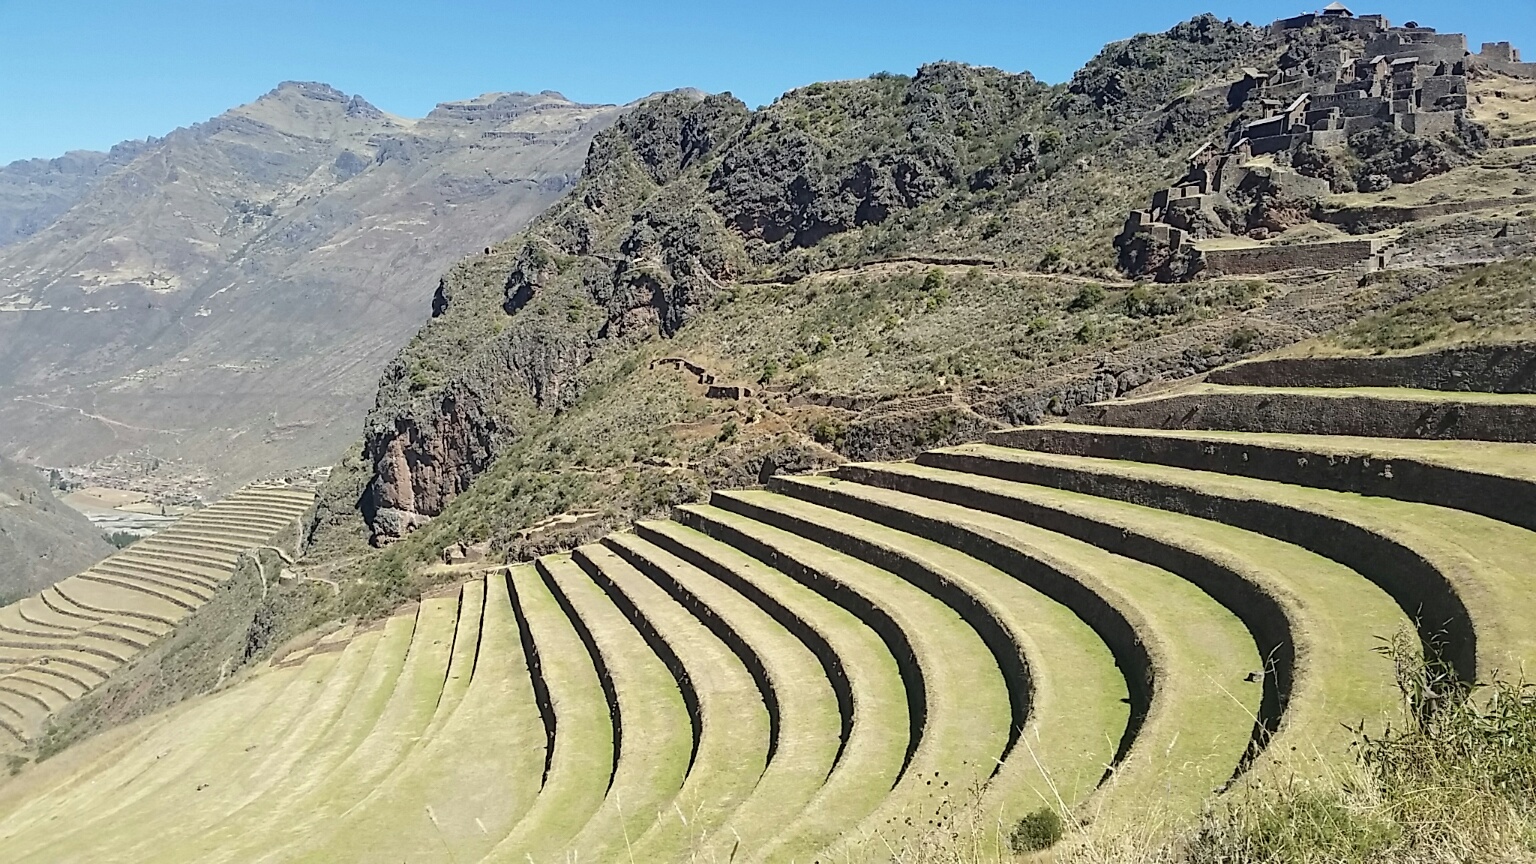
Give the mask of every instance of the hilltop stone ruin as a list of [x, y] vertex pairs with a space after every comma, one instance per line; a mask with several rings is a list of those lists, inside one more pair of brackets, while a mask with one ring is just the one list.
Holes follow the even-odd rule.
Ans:
[[[1287, 228], [1316, 219], [1323, 200], [1333, 190], [1327, 178], [1292, 169], [1300, 162], [1326, 160], [1373, 131], [1385, 142], [1407, 137], [1436, 141], [1455, 141], [1462, 148], [1484, 146], [1488, 135], [1469, 119], [1469, 78], [1483, 73], [1536, 79], [1536, 63], [1522, 62], [1519, 51], [1508, 42], [1486, 43], [1473, 55], [1463, 34], [1442, 33], [1414, 22], [1394, 27], [1381, 15], [1357, 15], [1335, 2], [1323, 10], [1276, 21], [1268, 27], [1272, 36], [1289, 44], [1273, 69], [1246, 68], [1228, 90], [1228, 103], [1250, 118], [1234, 125], [1224, 142], [1208, 142], [1189, 156], [1189, 171], [1180, 182], [1155, 194], [1147, 208], [1131, 212], [1116, 243], [1122, 267], [1135, 276], [1154, 276], [1161, 281], [1184, 281], [1199, 273], [1233, 275], [1260, 274], [1304, 267], [1323, 270], [1379, 270], [1387, 265], [1383, 240], [1370, 238], [1278, 245], [1259, 245]], [[1249, 238], [1254, 245], [1204, 246], [1196, 242], [1220, 237]], [[1371, 178], [1384, 189], [1392, 181]]]

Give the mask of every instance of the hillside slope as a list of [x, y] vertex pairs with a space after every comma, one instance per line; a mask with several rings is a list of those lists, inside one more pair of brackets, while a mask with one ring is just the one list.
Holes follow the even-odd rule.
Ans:
[[83, 199], [97, 183], [130, 161], [152, 143], [145, 141], [128, 141], [113, 147], [109, 152], [73, 151], [56, 158], [19, 160], [0, 167], [0, 248], [19, 242], [46, 228]]
[[[1449, 283], [1461, 264], [1530, 255], [1534, 222], [1516, 207], [1397, 223], [1388, 231], [1398, 264], [1383, 273], [1339, 266], [1210, 278], [1179, 286], [1129, 282], [1115, 265], [1125, 217], [1184, 176], [1206, 145], [1228, 141], [1274, 108], [1252, 85], [1250, 70], [1276, 68], [1325, 80], [1366, 45], [1348, 26], [1258, 27], [1202, 17], [1108, 46], [1063, 86], [1046, 86], [1029, 75], [948, 63], [801, 88], [754, 112], [729, 95], [668, 95], [641, 106], [595, 140], [578, 187], [520, 234], [458, 264], [442, 279], [429, 322], [386, 369], [361, 442], [323, 491], [313, 538], [322, 555], [367, 535], [375, 545], [410, 542], [367, 563], [363, 590], [411, 596], [412, 569], [452, 544], [485, 541], [516, 558], [556, 550], [705, 493], [853, 460], [898, 458], [1053, 414], [1296, 342]], [[1509, 140], [1491, 150], [1477, 118], [1497, 117], [1498, 77], [1468, 53], [1463, 65], [1477, 106], [1465, 125], [1426, 137], [1404, 133], [1355, 135], [1332, 158], [1405, 168], [1432, 150], [1450, 155], [1402, 175], [1371, 200], [1388, 204], [1430, 180], [1451, 182], [1464, 173], [1518, 191], [1524, 150]], [[1279, 178], [1242, 200], [1262, 217], [1292, 208], [1283, 184], [1307, 166], [1282, 153], [1255, 160], [1255, 175]], [[1279, 244], [1304, 243], [1322, 229], [1303, 212], [1270, 229]], [[1425, 28], [1396, 29], [1390, 38], [1418, 38]]]
[[11, 241], [0, 252], [0, 449], [45, 464], [78, 464], [139, 448], [207, 470], [228, 486], [270, 469], [329, 462], [347, 441], [336, 421], [362, 411], [380, 365], [407, 339], [440, 271], [454, 260], [518, 229], [572, 184], [591, 139], [624, 109], [573, 103], [556, 94], [496, 94], [440, 106], [422, 120], [397, 118], [325, 85], [289, 82], [249, 104], [159, 139], [43, 164], [19, 163], [0, 170], [0, 223]]
[[34, 592], [88, 567], [112, 553], [113, 549], [87, 519], [57, 499], [36, 471], [0, 458], [0, 604]]
[[[433, 303], [433, 319], [385, 372], [363, 444], [370, 481], [362, 505], [377, 537], [397, 537], [441, 509], [541, 418], [570, 408], [600, 379], [613, 380], [623, 352], [654, 339], [710, 328], [703, 350], [728, 362], [721, 373], [772, 383], [772, 368], [851, 363], [842, 392], [879, 398], [996, 376], [1007, 363], [1013, 374], [1073, 358], [1097, 342], [1070, 329], [984, 335], [987, 363], [958, 360], [971, 371], [903, 367], [935, 359], [897, 347], [920, 326], [906, 307], [937, 309], [950, 292], [870, 289], [862, 300], [820, 310], [825, 321], [800, 321], [792, 342], [772, 343], [773, 313], [728, 322], [736, 303], [804, 289], [803, 278], [881, 262], [926, 261], [980, 267], [977, 290], [1017, 314], [1040, 315], [1070, 300], [1085, 276], [1114, 278], [1112, 239], [1138, 188], [1162, 181], [1196, 143], [1234, 118], [1227, 96], [1230, 70], [1281, 51], [1255, 28], [1204, 16], [1162, 33], [1111, 45], [1066, 85], [1049, 88], [1031, 76], [942, 62], [916, 73], [810, 85], [754, 113], [729, 95], [656, 98], [596, 139], [579, 187], [524, 234], [451, 270]], [[875, 285], [905, 284], [902, 273], [871, 273]], [[1061, 274], [1039, 284], [1013, 280], [1027, 273]], [[699, 419], [672, 415], [658, 424]], [[1009, 345], [1015, 335], [1040, 338]]]

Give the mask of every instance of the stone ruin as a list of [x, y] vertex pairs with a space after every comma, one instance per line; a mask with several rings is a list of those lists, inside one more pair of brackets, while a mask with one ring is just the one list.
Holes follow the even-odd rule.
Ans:
[[[1479, 69], [1517, 77], [1536, 78], [1536, 63], [1524, 63], [1509, 42], [1484, 43], [1479, 54], [1470, 54], [1463, 34], [1443, 34], [1413, 22], [1395, 28], [1381, 15], [1356, 15], [1338, 2], [1322, 10], [1274, 22], [1269, 29], [1275, 35], [1315, 27], [1330, 28], [1341, 40], [1315, 52], [1286, 51], [1273, 71], [1245, 68], [1229, 94], [1229, 101], [1263, 113], [1235, 127], [1222, 147], [1210, 142], [1189, 156], [1190, 171], [1180, 183], [1155, 194], [1148, 208], [1131, 212], [1117, 241], [1123, 267], [1136, 275], [1154, 274], [1162, 281], [1183, 281], [1196, 273], [1257, 274], [1310, 265], [1322, 269], [1379, 269], [1386, 265], [1380, 242], [1352, 241], [1210, 250], [1196, 249], [1193, 241], [1231, 233], [1231, 217], [1244, 203], [1262, 199], [1315, 207], [1330, 191], [1328, 181], [1253, 162], [1260, 157], [1293, 152], [1305, 144], [1328, 149], [1342, 148], [1351, 136], [1387, 126], [1421, 138], [1455, 134], [1467, 126], [1468, 72]], [[1286, 227], [1283, 214], [1249, 230], [1256, 241]], [[1291, 221], [1308, 221], [1299, 211]]]

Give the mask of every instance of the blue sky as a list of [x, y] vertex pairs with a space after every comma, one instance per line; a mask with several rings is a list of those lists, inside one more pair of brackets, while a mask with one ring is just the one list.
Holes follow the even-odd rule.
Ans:
[[[57, 155], [69, 149], [104, 149], [119, 140], [164, 134], [255, 98], [282, 80], [322, 80], [399, 115], [421, 116], [436, 103], [490, 91], [555, 89], [584, 102], [626, 102], [655, 91], [683, 87], [731, 91], [751, 105], [764, 104], [787, 89], [819, 80], [859, 77], [883, 70], [906, 72], [927, 61], [948, 59], [1031, 72], [1048, 81], [1063, 81], [1106, 42], [1169, 26], [1201, 12], [1264, 23], [1325, 1], [1133, 0], [950, 0], [946, 2], [803, 0], [687, 0], [683, 2], [433, 2], [429, 0], [261, 0], [180, 0], [0, 0], [0, 164], [19, 158]], [[1355, 9], [1384, 13], [1396, 24], [1413, 18], [1443, 31], [1466, 32], [1472, 42], [1508, 38], [1536, 60], [1536, 0], [1408, 0]]]

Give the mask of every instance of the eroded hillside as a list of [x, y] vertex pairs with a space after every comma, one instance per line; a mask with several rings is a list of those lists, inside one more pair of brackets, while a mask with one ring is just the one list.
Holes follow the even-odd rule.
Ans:
[[34, 592], [90, 566], [113, 551], [97, 529], [84, 517], [57, 499], [44, 478], [33, 469], [0, 458], [0, 605]]

